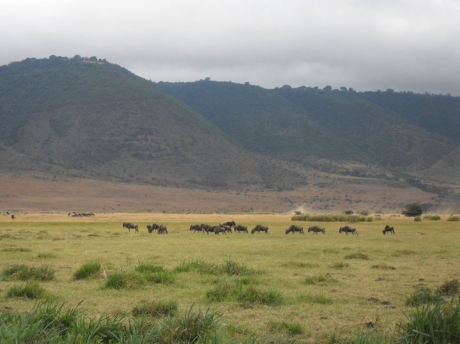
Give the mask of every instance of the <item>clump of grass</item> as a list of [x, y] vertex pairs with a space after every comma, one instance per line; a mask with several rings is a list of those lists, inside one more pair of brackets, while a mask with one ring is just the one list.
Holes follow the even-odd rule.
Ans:
[[51, 267], [47, 266], [42, 266], [37, 268], [33, 267], [29, 267], [23, 264], [18, 265], [14, 265], [10, 267], [5, 268], [2, 272], [2, 280], [18, 280], [25, 281], [29, 280], [42, 281], [47, 281], [54, 280], [55, 276], [55, 271]]
[[437, 294], [444, 296], [455, 296], [459, 294], [459, 283], [457, 279], [452, 279], [454, 280], [447, 281], [437, 288]]
[[134, 307], [132, 311], [133, 316], [145, 316], [158, 317], [171, 316], [175, 316], [178, 310], [178, 306], [177, 301], [164, 301], [156, 302], [152, 301], [150, 302], [146, 301], [142, 301], [140, 305]]
[[333, 302], [333, 300], [323, 295], [302, 294], [297, 296], [297, 300], [301, 302], [303, 302], [311, 304], [320, 304], [325, 305], [334, 303]]
[[38, 299], [44, 296], [45, 292], [45, 289], [40, 286], [38, 282], [30, 282], [26, 284], [21, 286], [16, 285], [9, 288], [6, 294], [8, 298], [18, 297], [22, 297], [30, 299]]
[[56, 258], [58, 256], [52, 253], [39, 253], [37, 256], [37, 258], [42, 259]]
[[200, 260], [196, 260], [189, 262], [183, 262], [172, 271], [179, 272], [186, 272], [195, 271], [201, 274], [219, 275], [223, 274], [233, 276], [248, 276], [252, 275], [257, 274], [257, 271], [249, 268], [246, 265], [230, 260], [225, 261], [222, 265], [207, 262]]
[[417, 308], [415, 312], [411, 313], [408, 317], [407, 322], [398, 324], [398, 332], [404, 343], [460, 343], [460, 302], [458, 301], [444, 302], [437, 302], [433, 305], [426, 305]]
[[280, 292], [275, 290], [263, 291], [257, 289], [253, 287], [248, 287], [250, 288], [243, 289], [239, 292], [237, 296], [237, 300], [242, 303], [246, 306], [251, 306], [249, 305], [257, 304], [273, 306], [277, 306], [283, 304], [283, 296]]
[[426, 287], [422, 287], [417, 290], [411, 295], [406, 299], [406, 305], [409, 306], [417, 306], [425, 304], [429, 304], [434, 303], [439, 301], [439, 296], [433, 292], [430, 288]]
[[334, 284], [338, 283], [338, 280], [328, 275], [320, 275], [316, 276], [312, 276], [306, 277], [302, 282], [308, 285], [321, 285]]
[[193, 312], [192, 305], [183, 317], [167, 317], [157, 330], [156, 340], [151, 342], [166, 343], [216, 343], [220, 341], [216, 338], [217, 330], [220, 326], [219, 320], [222, 315], [208, 310], [204, 312], [200, 310], [197, 312]]
[[421, 216], [416, 216], [415, 218], [414, 216], [414, 221], [417, 222], [421, 222], [422, 220]]
[[455, 221], [453, 222], [457, 221], [460, 221], [460, 217], [458, 216], [448, 216], [450, 217], [446, 220], [449, 221]]
[[76, 280], [86, 279], [93, 278], [97, 277], [101, 270], [101, 264], [98, 262], [90, 262], [85, 264], [76, 271], [74, 272], [73, 277]]
[[158, 271], [160, 272], [156, 272], [149, 274], [144, 274], [144, 277], [147, 281], [152, 282], [156, 284], [172, 284], [174, 283], [176, 278], [176, 274], [172, 272], [168, 271]]
[[137, 272], [116, 272], [109, 275], [106, 280], [105, 284], [105, 288], [110, 289], [135, 289], [145, 285], [147, 281], [145, 279], [143, 275]]
[[344, 268], [350, 267], [348, 263], [338, 262], [333, 264], [332, 263], [331, 268], [332, 268], [340, 270]]
[[367, 260], [369, 259], [368, 255], [361, 253], [353, 253], [345, 256], [345, 259], [358, 259]]
[[165, 269], [163, 266], [155, 265], [147, 263], [142, 263], [135, 267], [135, 271], [136, 271], [143, 274], [148, 273], [162, 272], [166, 270]]
[[393, 256], [399, 257], [402, 256], [412, 255], [416, 254], [416, 252], [412, 250], [405, 249], [403, 250], [398, 250], [393, 253]]
[[271, 321], [268, 323], [269, 331], [272, 332], [283, 332], [290, 336], [300, 335], [304, 333], [304, 330], [303, 325], [297, 322], [275, 321]]
[[387, 270], [393, 270], [397, 269], [393, 266], [389, 265], [385, 263], [379, 263], [381, 264], [374, 265], [370, 268], [376, 269]]
[[17, 247], [13, 247], [15, 248], [4, 248], [0, 251], [5, 252], [29, 252], [33, 251], [29, 248]]

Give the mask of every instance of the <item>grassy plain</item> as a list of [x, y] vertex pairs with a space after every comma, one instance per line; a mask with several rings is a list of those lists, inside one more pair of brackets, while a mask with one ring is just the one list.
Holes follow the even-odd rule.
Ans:
[[[80, 307], [91, 315], [106, 314], [132, 316], [132, 310], [143, 302], [176, 301], [181, 314], [192, 306], [198, 309], [209, 309], [222, 314], [222, 322], [235, 338], [243, 340], [253, 335], [269, 340], [284, 337], [303, 344], [325, 342], [334, 335], [344, 338], [366, 331], [376, 331], [386, 334], [394, 334], [396, 326], [412, 308], [405, 305], [406, 299], [420, 287], [435, 288], [449, 280], [460, 278], [460, 224], [446, 220], [417, 222], [403, 217], [384, 217], [380, 220], [352, 224], [359, 232], [358, 236], [339, 234], [338, 229], [346, 223], [295, 222], [305, 228], [305, 234], [285, 234], [285, 230], [293, 223], [290, 215], [254, 214], [155, 214], [137, 213], [99, 214], [90, 218], [75, 218], [62, 214], [29, 213], [12, 220], [6, 216], [0, 216], [0, 267], [2, 271], [12, 266], [22, 264], [36, 268], [46, 266], [55, 271], [55, 280], [40, 282], [48, 297], [69, 307]], [[162, 282], [149, 282], [133, 288], [110, 289], [105, 287], [106, 279], [102, 276], [92, 279], [75, 280], [72, 274], [88, 262], [99, 262], [109, 277], [114, 274], [134, 271], [144, 263], [163, 268], [169, 277]], [[189, 230], [190, 224], [201, 223], [216, 224], [230, 220], [246, 225], [250, 229], [259, 223], [269, 226], [269, 234], [255, 234], [237, 233], [222, 235], [195, 233]], [[29, 311], [37, 301], [25, 298], [7, 297], [8, 289], [26, 282], [3, 278], [0, 284], [0, 297], [2, 308], [8, 307], [18, 311]], [[191, 263], [221, 267], [232, 265], [248, 270], [248, 273], [206, 272], [182, 268]], [[245, 289], [276, 296], [273, 303], [238, 297]], [[167, 224], [169, 235], [149, 234], [145, 226], [154, 222]], [[128, 232], [121, 224], [126, 221], [137, 222], [141, 233]], [[327, 228], [325, 235], [307, 233], [307, 227], [317, 225]], [[382, 229], [387, 223], [395, 226], [396, 235], [382, 235]], [[376, 326], [368, 328], [370, 321]]]

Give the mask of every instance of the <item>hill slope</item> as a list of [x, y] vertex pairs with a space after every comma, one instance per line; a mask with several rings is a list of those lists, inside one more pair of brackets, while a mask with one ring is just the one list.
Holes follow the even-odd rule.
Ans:
[[191, 109], [162, 91], [152, 83], [137, 76], [118, 66], [96, 59], [83, 59], [78, 56], [72, 59], [57, 57], [40, 60], [31, 59], [0, 67], [0, 151], [4, 170], [10, 171], [27, 166], [29, 170], [55, 171], [76, 176], [162, 185], [197, 185], [205, 187], [241, 186], [250, 184], [268, 186], [296, 185], [299, 176], [265, 159], [243, 151], [227, 140], [220, 130]]

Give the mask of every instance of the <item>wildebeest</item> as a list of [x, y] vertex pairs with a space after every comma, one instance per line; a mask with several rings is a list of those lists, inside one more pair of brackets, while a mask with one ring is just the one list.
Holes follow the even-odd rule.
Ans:
[[163, 224], [161, 224], [160, 226], [159, 224], [158, 233], [159, 234], [168, 234], [167, 226]]
[[214, 228], [217, 226], [212, 226], [208, 224], [201, 224], [201, 228], [203, 232], [204, 233], [209, 234], [209, 232], [214, 232]]
[[323, 232], [321, 233], [325, 234], [325, 228], [324, 228], [317, 226], [313, 226], [308, 228], [308, 232], [313, 232], [314, 234], [318, 234], [319, 232]]
[[392, 233], [390, 234], [395, 234], [394, 227], [392, 226], [386, 225], [382, 232], [384, 235], [388, 232]]
[[192, 231], [196, 232], [198, 231], [201, 232], [202, 230], [202, 228], [200, 224], [192, 224], [190, 227], [190, 231], [194, 230]]
[[153, 225], [147, 225], [148, 232], [151, 233], [155, 231], [159, 231], [158, 230], [160, 227], [161, 226], [156, 223], [151, 224]]
[[298, 232], [303, 234], [304, 232], [303, 227], [298, 226], [294, 225], [292, 225], [286, 230], [286, 234]]
[[14, 214], [12, 214], [11, 217], [12, 220], [16, 220], [14, 219], [16, 218]]
[[225, 226], [221, 225], [219, 226], [215, 226], [214, 228], [214, 232], [217, 236], [219, 233], [223, 233], [226, 234], [227, 232], [231, 232], [231, 227], [229, 226]]
[[233, 221], [228, 221], [220, 224], [223, 225], [227, 225], [225, 226], [235, 227], [236, 223]]
[[340, 227], [339, 229], [339, 233], [344, 232], [347, 236], [349, 232], [350, 233], [358, 235], [358, 231], [354, 228], [349, 226], [343, 226], [345, 227]]
[[259, 225], [257, 225], [251, 230], [251, 234], [255, 234], [253, 233], [258, 232], [260, 235], [260, 232], [266, 232], [264, 233], [268, 234], [268, 231], [269, 227], [258, 224]]
[[130, 233], [130, 230], [133, 229], [138, 233], [139, 232], [138, 227], [138, 225], [133, 223], [128, 222], [124, 222], [126, 223], [123, 223], [123, 227], [127, 228]]
[[235, 225], [234, 227], [234, 231], [243, 232], [249, 233], [248, 232], [247, 226], [239, 225]]

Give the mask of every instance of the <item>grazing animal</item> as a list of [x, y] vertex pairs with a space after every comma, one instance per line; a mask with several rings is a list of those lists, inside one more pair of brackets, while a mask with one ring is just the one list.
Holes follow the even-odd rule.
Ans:
[[159, 224], [158, 233], [159, 234], [168, 234], [167, 226], [163, 224], [161, 224], [160, 226]]
[[235, 227], [236, 223], [233, 221], [228, 221], [220, 224], [223, 225], [227, 225], [225, 226]]
[[14, 214], [12, 214], [11, 217], [12, 221], [13, 220], [16, 218]]
[[325, 234], [325, 228], [324, 228], [317, 226], [313, 226], [308, 228], [308, 232], [313, 232], [314, 234], [318, 234], [319, 232], [323, 232], [321, 233]]
[[159, 231], [158, 230], [160, 226], [157, 224], [155, 223], [151, 225], [147, 225], [148, 232], [151, 233], [155, 231]]
[[138, 226], [139, 225], [132, 223], [128, 222], [124, 222], [126, 223], [123, 223], [123, 227], [127, 228], [130, 233], [131, 228], [132, 229], [134, 229], [136, 233], [139, 233]]
[[286, 230], [286, 234], [298, 232], [304, 234], [304, 232], [303, 227], [298, 226], [294, 225], [292, 225]]
[[243, 232], [249, 233], [248, 232], [247, 226], [239, 225], [235, 225], [234, 227], [234, 231]]
[[345, 232], [345, 233], [347, 236], [349, 232], [350, 233], [358, 235], [358, 231], [354, 228], [349, 226], [343, 226], [345, 227], [340, 227], [339, 229], [339, 233]]
[[258, 224], [259, 225], [257, 225], [251, 230], [251, 234], [255, 234], [253, 233], [258, 232], [260, 234], [261, 231], [266, 233], [267, 235], [268, 233], [268, 231], [269, 227]]
[[392, 226], [386, 225], [382, 232], [383, 234], [384, 235], [389, 232], [394, 235], [395, 234], [394, 227]]
[[214, 229], [214, 233], [217, 235], [221, 233], [226, 234], [227, 232], [231, 232], [231, 228], [228, 226], [215, 226]]
[[196, 231], [201, 232], [202, 230], [202, 228], [200, 224], [192, 224], [190, 227], [190, 231], [194, 230], [192, 231], [196, 232], [198, 232]]

